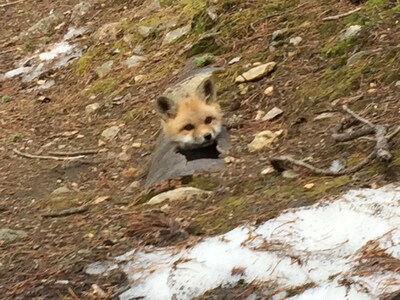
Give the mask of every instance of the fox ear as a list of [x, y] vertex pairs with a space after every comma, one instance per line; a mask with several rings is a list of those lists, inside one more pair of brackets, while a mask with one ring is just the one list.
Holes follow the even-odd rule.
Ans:
[[160, 96], [156, 101], [156, 109], [159, 114], [164, 118], [172, 118], [174, 117], [176, 112], [174, 102], [170, 99], [164, 96]]
[[197, 89], [199, 93], [202, 97], [207, 103], [210, 102], [214, 101], [216, 97], [214, 84], [212, 80], [209, 78], [206, 79], [202, 81], [202, 82]]

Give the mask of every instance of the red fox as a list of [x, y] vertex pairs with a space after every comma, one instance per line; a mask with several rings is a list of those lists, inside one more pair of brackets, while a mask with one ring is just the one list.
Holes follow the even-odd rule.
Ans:
[[184, 150], [189, 149], [194, 149], [212, 145], [222, 130], [222, 112], [220, 107], [216, 100], [216, 94], [213, 82], [209, 73], [201, 73], [188, 78], [169, 88], [156, 100], [156, 109], [161, 117], [162, 128], [166, 137], [178, 145], [179, 148]]

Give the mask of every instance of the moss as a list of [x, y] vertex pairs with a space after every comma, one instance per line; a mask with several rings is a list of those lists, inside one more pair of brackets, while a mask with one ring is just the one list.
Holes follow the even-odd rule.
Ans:
[[89, 50], [82, 56], [77, 60], [75, 65], [76, 67], [76, 71], [77, 75], [82, 75], [86, 73], [91, 65], [93, 65], [93, 61], [96, 57], [97, 58], [100, 53], [100, 49], [98, 48], [93, 48]]
[[387, 1], [389, 0], [367, 0], [365, 4], [366, 7], [382, 7], [389, 2]]
[[186, 14], [193, 16], [199, 13], [205, 9], [207, 5], [208, 1], [206, 0], [181, 0], [183, 7], [183, 12]]
[[212, 191], [213, 190], [219, 186], [219, 183], [215, 178], [211, 177], [203, 176], [199, 175], [192, 178], [192, 179], [189, 183], [190, 186], [204, 190]]
[[111, 78], [107, 78], [109, 79], [100, 80], [96, 82], [91, 85], [86, 93], [87, 96], [93, 95], [104, 94], [108, 94], [112, 92], [116, 86], [118, 82], [115, 79]]
[[357, 44], [358, 42], [358, 38], [356, 37], [352, 37], [339, 42], [337, 42], [333, 45], [329, 45], [325, 47], [323, 51], [329, 56], [333, 56], [342, 55], [346, 53], [353, 48], [353, 46]]
[[212, 63], [214, 59], [214, 56], [212, 54], [206, 53], [206, 54], [198, 56], [194, 58], [193, 59], [194, 64], [198, 67], [203, 67], [208, 65]]

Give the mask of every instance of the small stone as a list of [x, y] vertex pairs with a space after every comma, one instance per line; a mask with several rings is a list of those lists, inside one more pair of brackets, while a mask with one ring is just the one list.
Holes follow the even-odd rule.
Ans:
[[257, 110], [257, 113], [255, 119], [256, 121], [260, 120], [265, 113], [265, 112], [261, 110]]
[[282, 177], [286, 178], [291, 179], [297, 178], [299, 175], [292, 170], [286, 170], [282, 172]]
[[254, 139], [248, 146], [249, 153], [250, 152], [254, 152], [259, 151], [267, 147], [270, 147], [277, 139], [283, 132], [283, 130], [281, 130], [274, 132], [267, 130], [257, 133]]
[[15, 230], [8, 228], [0, 228], [0, 241], [11, 242], [17, 240], [26, 238], [28, 235], [29, 234], [25, 231], [21, 230]]
[[238, 83], [239, 83], [257, 80], [262, 78], [268, 75], [275, 70], [276, 64], [275, 62], [268, 62], [270, 63], [263, 64], [253, 68], [247, 71], [239, 76], [234, 80]]
[[377, 91], [377, 89], [373, 88], [372, 89], [368, 89], [367, 92], [370, 94], [375, 94]]
[[236, 160], [235, 158], [231, 156], [228, 156], [224, 158], [225, 163], [228, 164], [234, 163]]
[[139, 181], [133, 181], [125, 190], [126, 193], [129, 194], [130, 194], [136, 191], [140, 188], [141, 185]]
[[276, 41], [282, 39], [285, 35], [287, 31], [288, 30], [284, 30], [278, 29], [280, 30], [275, 30], [271, 35], [271, 39], [272, 41]]
[[155, 32], [158, 25], [159, 24], [152, 26], [139, 26], [137, 30], [140, 35], [145, 38], [152, 34], [154, 32]]
[[99, 110], [100, 108], [100, 104], [96, 102], [97, 103], [94, 103], [90, 104], [85, 107], [85, 113], [88, 114], [92, 114]]
[[174, 42], [180, 38], [186, 35], [190, 32], [191, 28], [191, 25], [188, 25], [181, 27], [169, 32], [166, 34], [162, 43], [163, 45], [168, 44], [170, 44]]
[[240, 61], [241, 57], [238, 56], [233, 58], [228, 62], [228, 65], [231, 65], [236, 63]]
[[134, 81], [138, 83], [143, 82], [145, 78], [145, 76], [143, 75], [138, 75], [134, 77]]
[[267, 87], [264, 91], [264, 94], [268, 96], [272, 95], [273, 91], [274, 91], [274, 87], [273, 86], [269, 86], [271, 87]]
[[134, 55], [130, 57], [129, 57], [125, 62], [128, 68], [131, 68], [139, 66], [139, 65], [145, 61], [146, 61], [146, 58], [144, 56]]
[[122, 176], [125, 177], [133, 177], [138, 173], [138, 169], [134, 167], [131, 167], [122, 171]]
[[101, 135], [104, 139], [109, 140], [113, 140], [118, 134], [120, 130], [120, 128], [118, 126], [114, 125], [104, 130]]
[[112, 61], [107, 61], [100, 66], [95, 69], [96, 72], [99, 77], [99, 78], [103, 78], [109, 74], [112, 70], [112, 67], [114, 62]]
[[299, 36], [295, 37], [294, 37], [289, 40], [289, 43], [293, 45], [294, 46], [295, 46], [299, 45], [302, 41], [303, 39]]
[[159, 204], [165, 201], [190, 200], [192, 200], [198, 197], [206, 196], [211, 194], [211, 192], [191, 187], [182, 187], [174, 190], [168, 191], [157, 195], [150, 199], [147, 203], [147, 204], [152, 205]]
[[118, 21], [114, 23], [110, 23], [106, 24], [101, 27], [95, 32], [93, 36], [95, 40], [102, 41], [107, 41], [107, 42], [111, 41], [116, 40], [120, 31], [119, 25]]
[[131, 155], [129, 152], [124, 151], [122, 152], [118, 155], [118, 159], [121, 161], [124, 161], [125, 162], [130, 160], [132, 156]]
[[133, 148], [141, 148], [142, 147], [142, 143], [140, 142], [134, 142], [132, 145]]
[[277, 107], [274, 107], [268, 112], [267, 113], [262, 119], [262, 121], [268, 121], [273, 119], [281, 115], [283, 112], [284, 111]]
[[309, 184], [305, 184], [304, 187], [306, 189], [311, 189], [316, 185], [313, 183], [307, 183]]
[[395, 87], [400, 88], [400, 81], [396, 81], [395, 86]]
[[55, 190], [50, 194], [54, 195], [59, 195], [68, 193], [72, 192], [67, 186], [63, 186], [61, 187], [60, 187]]
[[272, 166], [268, 166], [268, 167], [264, 169], [261, 171], [261, 175], [265, 175], [270, 174], [274, 172], [275, 172], [275, 170]]
[[19, 36], [19, 38], [28, 38], [34, 35], [41, 33], [41, 34], [45, 34], [51, 31], [59, 21], [61, 16], [53, 13], [46, 17], [42, 19], [27, 30], [28, 31], [22, 32]]
[[93, 202], [95, 204], [99, 204], [110, 199], [110, 197], [108, 196], [100, 196], [96, 198]]
[[350, 38], [356, 36], [361, 30], [363, 28], [359, 25], [352, 25], [349, 27], [340, 35], [339, 40], [342, 41]]

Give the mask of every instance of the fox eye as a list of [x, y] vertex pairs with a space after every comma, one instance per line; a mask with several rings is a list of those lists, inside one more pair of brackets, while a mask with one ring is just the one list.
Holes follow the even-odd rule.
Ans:
[[185, 130], [189, 131], [194, 129], [194, 125], [190, 124], [188, 124], [184, 126], [183, 129], [184, 130]]
[[207, 116], [209, 117], [206, 117], [204, 122], [206, 123], [204, 124], [210, 124], [212, 122], [213, 118], [211, 116]]

